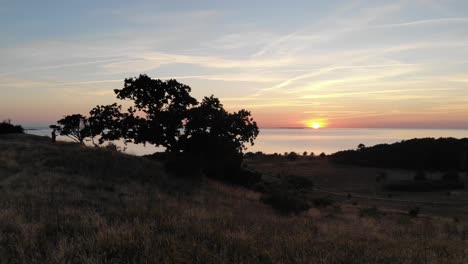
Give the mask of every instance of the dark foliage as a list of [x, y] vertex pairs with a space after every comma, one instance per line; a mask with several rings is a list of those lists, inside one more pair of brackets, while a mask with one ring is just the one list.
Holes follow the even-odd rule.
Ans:
[[314, 185], [313, 181], [309, 178], [300, 176], [297, 176], [292, 175], [285, 177], [283, 180], [284, 184], [288, 186], [288, 188], [289, 188], [297, 190], [308, 189], [312, 188]]
[[58, 131], [62, 136], [66, 136], [73, 140], [73, 141], [77, 143], [84, 144], [84, 139], [91, 136], [91, 132], [89, 128], [88, 121], [86, 117], [80, 114], [71, 114], [73, 115], [68, 115], [57, 121], [57, 125], [52, 125], [49, 127]]
[[460, 180], [460, 178], [458, 172], [454, 171], [449, 171], [442, 175], [442, 179], [443, 181], [452, 182], [459, 182]]
[[426, 181], [427, 179], [426, 175], [424, 171], [420, 171], [416, 172], [416, 173], [414, 177], [414, 181]]
[[286, 189], [282, 189], [278, 188], [279, 189], [274, 189], [270, 191], [263, 195], [262, 200], [265, 204], [267, 204], [271, 206], [280, 213], [285, 214], [297, 214], [304, 211], [308, 210], [310, 208], [310, 204], [308, 202], [306, 197], [302, 193], [295, 190]]
[[419, 207], [413, 207], [415, 208], [410, 208], [412, 209], [408, 210], [408, 215], [412, 217], [417, 217], [419, 215], [420, 209]]
[[378, 208], [374, 206], [375, 207], [365, 208], [360, 208], [359, 211], [359, 216], [362, 217], [369, 217], [378, 218], [385, 214], [379, 210], [378, 209]]
[[121, 127], [116, 134], [120, 133], [122, 137], [135, 143], [147, 143], [165, 147], [168, 151], [172, 151], [176, 152], [180, 150], [179, 139], [183, 138], [184, 121], [189, 117], [189, 109], [198, 104], [197, 100], [190, 95], [191, 88], [174, 80], [163, 81], [158, 79], [152, 79], [146, 75], [140, 75], [139, 77], [125, 79], [124, 84], [124, 88], [114, 90], [118, 99], [125, 100], [130, 100], [133, 104], [124, 115], [124, 123], [130, 125]]
[[468, 158], [468, 139], [442, 138], [437, 139], [431, 138], [424, 138], [422, 139], [415, 139], [403, 141], [392, 144], [382, 144], [371, 147], [360, 148], [359, 150], [353, 150], [341, 151], [331, 155], [331, 160], [338, 163], [377, 167], [396, 168], [422, 170], [462, 170], [466, 169]]
[[312, 200], [313, 204], [316, 208], [325, 208], [330, 206], [334, 204], [334, 201], [328, 198], [316, 198]]
[[13, 125], [10, 120], [7, 120], [0, 123], [0, 134], [4, 134], [19, 133], [24, 133], [24, 130], [22, 126], [18, 125]]
[[251, 113], [243, 109], [236, 112], [230, 113], [225, 110], [219, 100], [213, 96], [205, 97], [200, 103], [190, 95], [191, 88], [174, 80], [163, 81], [158, 79], [152, 79], [145, 74], [138, 77], [125, 79], [123, 88], [114, 90], [118, 99], [132, 101], [133, 105], [124, 112], [119, 104], [97, 106], [90, 111], [90, 116], [86, 117], [78, 114], [67, 116], [57, 122], [59, 126], [52, 126], [62, 134], [82, 144], [87, 136], [94, 142], [94, 137], [99, 136], [99, 144], [109, 141], [123, 139], [127, 142], [150, 144], [164, 147], [169, 154], [166, 162], [168, 170], [181, 177], [191, 176], [196, 179], [201, 173], [214, 178], [237, 184], [253, 184], [258, 175], [240, 170], [243, 157], [242, 151], [246, 149], [246, 144], [253, 144], [259, 132], [256, 122], [251, 118]]
[[299, 156], [296, 152], [289, 152], [291, 153], [287, 154], [287, 156], [286, 156], [288, 160], [293, 161], [297, 160]]
[[[285, 214], [296, 214], [308, 210], [311, 206], [308, 198], [306, 195], [307, 191], [314, 186], [313, 182], [308, 178], [299, 176], [288, 176], [283, 178], [280, 182], [269, 186], [261, 186], [260, 192], [261, 190], [263, 192], [262, 201], [271, 206], [280, 213]], [[319, 203], [321, 202], [316, 199]]]
[[180, 139], [182, 149], [186, 149], [184, 145], [186, 139], [190, 142], [190, 138], [196, 137], [202, 135], [206, 135], [210, 137], [216, 137], [221, 138], [226, 142], [231, 142], [231, 148], [234, 147], [237, 152], [241, 153], [246, 148], [245, 144], [249, 144], [253, 145], [256, 138], [259, 132], [256, 122], [250, 117], [251, 113], [243, 109], [236, 112], [230, 113], [225, 110], [217, 97], [209, 96], [211, 97], [205, 97], [197, 107], [190, 109], [188, 118], [184, 127], [185, 131], [184, 137]]

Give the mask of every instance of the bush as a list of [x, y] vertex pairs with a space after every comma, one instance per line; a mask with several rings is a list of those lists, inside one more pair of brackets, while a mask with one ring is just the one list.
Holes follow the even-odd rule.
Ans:
[[408, 212], [408, 215], [412, 217], [417, 217], [419, 215], [420, 209], [419, 207], [413, 207], [415, 208], [411, 208]]
[[190, 138], [185, 144], [186, 151], [182, 154], [188, 159], [192, 159], [192, 161], [185, 160], [186, 162], [197, 163], [201, 170], [206, 176], [217, 179], [234, 183], [239, 180], [235, 178], [239, 175], [243, 158], [243, 154], [237, 151], [235, 143], [226, 138], [208, 134], [202, 134]]
[[362, 217], [372, 217], [377, 218], [382, 216], [383, 214], [382, 212], [378, 210], [378, 208], [374, 206], [374, 207], [367, 208], [363, 208], [359, 209], [359, 216]]
[[416, 173], [414, 177], [414, 181], [426, 181], [427, 179], [424, 171], [420, 171], [416, 172]]
[[241, 185], [247, 187], [251, 187], [255, 186], [259, 183], [260, 183], [262, 178], [262, 174], [259, 172], [244, 168], [239, 171], [238, 175], [231, 180], [231, 183]]
[[376, 182], [378, 182], [385, 181], [387, 178], [387, 173], [385, 172], [379, 172], [379, 174], [376, 178]]
[[0, 134], [4, 134], [19, 133], [24, 133], [24, 131], [23, 127], [19, 125], [15, 125], [11, 124], [10, 120], [7, 120], [0, 123]]
[[244, 155], [245, 158], [254, 158], [255, 157], [255, 153], [251, 152], [246, 152]]
[[328, 198], [317, 198], [312, 201], [315, 207], [318, 208], [325, 208], [334, 204], [334, 201]]
[[453, 182], [459, 182], [460, 178], [458, 172], [454, 171], [448, 171], [450, 172], [446, 172], [442, 177], [443, 182], [444, 181]]
[[307, 189], [313, 187], [314, 185], [313, 181], [308, 178], [300, 176], [294, 176], [290, 175], [292, 176], [288, 176], [284, 178], [285, 184], [286, 184], [291, 188], [297, 190]]
[[291, 153], [287, 154], [287, 159], [291, 161], [293, 161], [297, 160], [299, 155], [295, 152], [289, 152]]
[[[201, 178], [202, 174], [202, 167], [200, 166], [200, 162], [195, 156], [181, 154], [177, 155], [172, 155], [165, 155], [167, 156], [160, 155], [158, 159], [166, 161], [164, 162], [166, 171], [178, 178], [184, 178], [197, 179]], [[164, 154], [169, 154], [168, 152]]]
[[297, 214], [309, 210], [310, 206], [306, 198], [300, 193], [294, 190], [274, 189], [263, 196], [261, 200], [266, 204], [271, 206], [280, 213], [285, 214]]

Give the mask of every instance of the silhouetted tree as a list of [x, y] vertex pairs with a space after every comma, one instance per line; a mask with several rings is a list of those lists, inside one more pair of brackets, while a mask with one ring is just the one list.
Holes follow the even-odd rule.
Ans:
[[190, 95], [191, 88], [174, 80], [163, 81], [158, 79], [152, 79], [146, 75], [141, 75], [137, 78], [129, 78], [124, 80], [124, 89], [114, 89], [118, 99], [133, 101], [133, 106], [130, 107], [122, 120], [127, 125], [120, 128], [121, 136], [136, 143], [147, 143], [164, 147], [170, 152], [176, 152], [180, 151], [179, 140], [184, 137], [184, 122], [188, 119], [189, 109], [198, 104], [197, 100]]
[[241, 153], [245, 148], [246, 143], [254, 144], [254, 140], [259, 132], [256, 122], [249, 116], [251, 116], [250, 112], [243, 109], [233, 113], [228, 113], [218, 99], [213, 96], [205, 97], [199, 105], [189, 110], [189, 112], [187, 121], [184, 127], [185, 129], [184, 141], [189, 141], [196, 136], [205, 135], [205, 137], [220, 138], [227, 142], [232, 142], [233, 146], [237, 152]]
[[94, 107], [90, 112], [90, 115], [87, 122], [90, 135], [94, 138], [94, 137], [99, 136], [99, 144], [103, 144], [105, 140], [106, 141], [119, 140], [123, 135], [124, 131], [129, 131], [130, 129], [128, 125], [125, 121], [129, 122], [125, 117], [129, 116], [121, 113], [121, 106], [115, 103], [110, 105], [103, 105]]
[[206, 175], [236, 183], [244, 183], [249, 180], [239, 178], [241, 165], [243, 158], [242, 152], [245, 148], [245, 144], [249, 143], [253, 145], [253, 141], [258, 134], [258, 128], [256, 124], [250, 116], [250, 112], [243, 110], [232, 113], [227, 112], [217, 98], [212, 96], [203, 98], [202, 102], [188, 111], [188, 117], [184, 126], [184, 134], [179, 140], [179, 145], [182, 150], [193, 159], [197, 159]]
[[365, 147], [365, 145], [361, 143], [360, 143], [357, 148], [358, 148], [358, 150], [364, 149]]
[[73, 141], [77, 143], [84, 144], [84, 139], [91, 136], [87, 118], [80, 114], [71, 114], [73, 115], [68, 115], [61, 119], [57, 121], [58, 126], [54, 125], [50, 126], [52, 128], [57, 130], [62, 136], [66, 136], [73, 140]]
[[[149, 144], [165, 147], [167, 152], [172, 153], [166, 157], [176, 160], [169, 167], [177, 171], [179, 167], [189, 165], [195, 170], [201, 169], [208, 175], [239, 183], [250, 183], [259, 176], [240, 171], [243, 157], [242, 151], [246, 149], [246, 144], [253, 144], [259, 132], [257, 124], [251, 117], [251, 113], [244, 109], [230, 113], [225, 110], [219, 99], [212, 96], [204, 98], [200, 103], [190, 95], [191, 88], [174, 80], [163, 81], [158, 79], [152, 79], [145, 74], [138, 77], [125, 79], [123, 88], [114, 90], [118, 99], [131, 101], [132, 105], [125, 111], [117, 104], [97, 106], [91, 110], [89, 118], [79, 115], [73, 115], [58, 121], [61, 134], [68, 136], [78, 142], [83, 143], [84, 138], [89, 137], [93, 140], [95, 136], [99, 136], [99, 143], [115, 140], [122, 138], [127, 142]], [[84, 128], [78, 127], [81, 123], [85, 124]], [[239, 175], [243, 175], [244, 179], [240, 180]], [[185, 171], [177, 174], [186, 174]]]
[[251, 112], [242, 109], [237, 112], [230, 113], [225, 110], [219, 100], [213, 96], [204, 98], [200, 104], [190, 94], [191, 88], [174, 80], [163, 81], [158, 79], [152, 79], [145, 74], [138, 77], [125, 79], [123, 89], [114, 89], [118, 99], [133, 101], [133, 106], [129, 107], [126, 113], [121, 113], [121, 106], [115, 105], [95, 107], [91, 112], [90, 121], [95, 121], [99, 126], [95, 131], [101, 133], [101, 140], [111, 140], [122, 138], [135, 143], [146, 143], [165, 147], [166, 151], [175, 153], [182, 152], [190, 145], [195, 145], [189, 141], [200, 140], [199, 139], [232, 142], [232, 147], [240, 154], [244, 148], [246, 143], [253, 145], [254, 140], [259, 132], [256, 122], [251, 117]]

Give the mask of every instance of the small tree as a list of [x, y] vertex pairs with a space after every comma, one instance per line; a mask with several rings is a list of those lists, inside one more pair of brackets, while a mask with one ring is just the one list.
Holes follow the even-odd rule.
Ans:
[[360, 143], [357, 148], [359, 150], [361, 150], [365, 148], [366, 146], [364, 144]]
[[75, 142], [80, 144], [84, 144], [84, 140], [91, 135], [89, 127], [87, 118], [80, 114], [71, 114], [73, 115], [68, 115], [61, 119], [57, 121], [58, 126], [52, 125], [50, 127], [57, 130], [62, 136], [66, 136], [71, 139]]

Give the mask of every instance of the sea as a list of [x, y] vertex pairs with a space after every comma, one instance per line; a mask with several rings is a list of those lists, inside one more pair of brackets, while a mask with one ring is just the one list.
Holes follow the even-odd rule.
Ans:
[[[317, 155], [323, 152], [327, 154], [331, 154], [343, 150], [356, 149], [359, 144], [363, 144], [366, 146], [372, 146], [377, 144], [392, 143], [415, 138], [424, 138], [428, 137], [437, 138], [444, 137], [463, 138], [468, 137], [468, 130], [464, 129], [404, 129], [382, 128], [328, 128], [312, 129], [306, 128], [302, 129], [290, 128], [260, 128], [260, 133], [255, 141], [254, 147], [249, 145], [246, 152], [256, 152], [260, 151], [267, 154], [291, 152], [291, 150], [300, 154], [306, 151], [310, 154], [312, 152]], [[134, 155], [145, 155], [164, 150], [163, 148], [148, 145], [124, 144], [123, 141], [113, 142], [127, 153]], [[51, 129], [47, 128], [32, 128], [26, 129], [26, 133], [42, 136], [51, 136]], [[59, 136], [57, 140], [70, 141], [67, 137]]]

